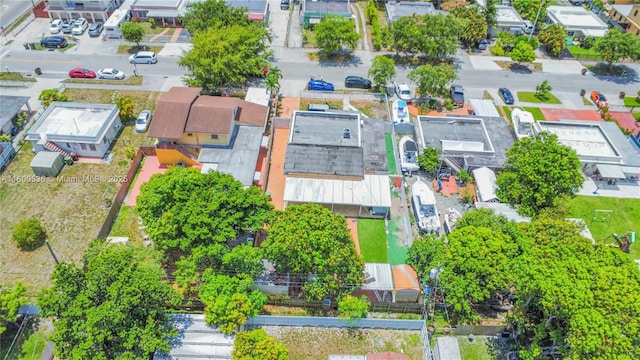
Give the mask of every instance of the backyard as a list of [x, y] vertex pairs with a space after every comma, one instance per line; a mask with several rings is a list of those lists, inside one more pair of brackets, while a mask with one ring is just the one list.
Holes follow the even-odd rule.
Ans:
[[[34, 295], [41, 289], [49, 285], [49, 277], [54, 267], [54, 259], [45, 246], [31, 252], [20, 251], [11, 240], [11, 230], [16, 223], [22, 220], [34, 217], [40, 219], [47, 232], [47, 238], [59, 261], [79, 261], [88, 244], [97, 234], [104, 221], [111, 201], [119, 189], [120, 182], [98, 181], [87, 181], [87, 179], [117, 178], [125, 175], [131, 163], [124, 155], [125, 145], [141, 146], [145, 141], [146, 137], [133, 131], [133, 124], [124, 127], [112, 149], [113, 157], [109, 163], [76, 163], [70, 166], [65, 166], [57, 178], [34, 178], [30, 163], [34, 156], [30, 142], [25, 143], [14, 159], [2, 174], [0, 185], [0, 202], [3, 206], [0, 216], [0, 250], [3, 255], [0, 261], [0, 271], [3, 275], [0, 280], [0, 286], [11, 285], [19, 281], [24, 283], [30, 296]], [[135, 113], [145, 108], [155, 109], [155, 102], [160, 93], [135, 91], [118, 91], [83, 89], [66, 89], [70, 101], [111, 103], [113, 96], [117, 97], [126, 95], [134, 97]]]
[[357, 223], [358, 229], [358, 240], [360, 247], [362, 256], [365, 262], [376, 263], [388, 263], [387, 246], [387, 241], [385, 231], [385, 224], [384, 220], [374, 219], [359, 219]]

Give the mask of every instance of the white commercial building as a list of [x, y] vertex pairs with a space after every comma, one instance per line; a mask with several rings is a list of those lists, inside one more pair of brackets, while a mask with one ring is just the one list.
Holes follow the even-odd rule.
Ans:
[[608, 29], [608, 25], [594, 13], [582, 7], [576, 6], [549, 6], [547, 10], [547, 15], [550, 22], [554, 24], [558, 24], [565, 27], [569, 36], [581, 38], [586, 36], [601, 37], [605, 35]]

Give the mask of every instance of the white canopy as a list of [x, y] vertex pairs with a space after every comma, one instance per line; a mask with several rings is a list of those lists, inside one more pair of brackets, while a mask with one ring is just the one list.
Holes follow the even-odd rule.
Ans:
[[478, 190], [479, 202], [498, 202], [499, 200], [496, 194], [496, 176], [494, 172], [487, 167], [481, 167], [472, 171]]
[[355, 205], [373, 207], [391, 207], [390, 181], [388, 176], [384, 175], [365, 175], [363, 180], [343, 180], [321, 179], [287, 177], [285, 183], [284, 202], [300, 202], [305, 203], [310, 202], [322, 204], [351, 205]]
[[619, 165], [607, 164], [596, 164], [598, 171], [602, 177], [616, 179], [624, 179], [626, 178], [625, 174], [622, 169]]

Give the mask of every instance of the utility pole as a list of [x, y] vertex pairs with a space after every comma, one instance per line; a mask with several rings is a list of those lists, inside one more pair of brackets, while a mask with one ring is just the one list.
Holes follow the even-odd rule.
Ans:
[[541, 10], [543, 6], [546, 2], [546, 0], [542, 0], [537, 12], [533, 25], [533, 27], [528, 35], [528, 40], [530, 40], [532, 35], [536, 28], [537, 23], [540, 15]]

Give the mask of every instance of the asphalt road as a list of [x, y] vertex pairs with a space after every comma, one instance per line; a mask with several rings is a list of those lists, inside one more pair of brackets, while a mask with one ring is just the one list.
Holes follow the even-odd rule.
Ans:
[[32, 1], [27, 0], [2, 0], [0, 3], [0, 26], [5, 28], [10, 25], [27, 11], [33, 7]]

